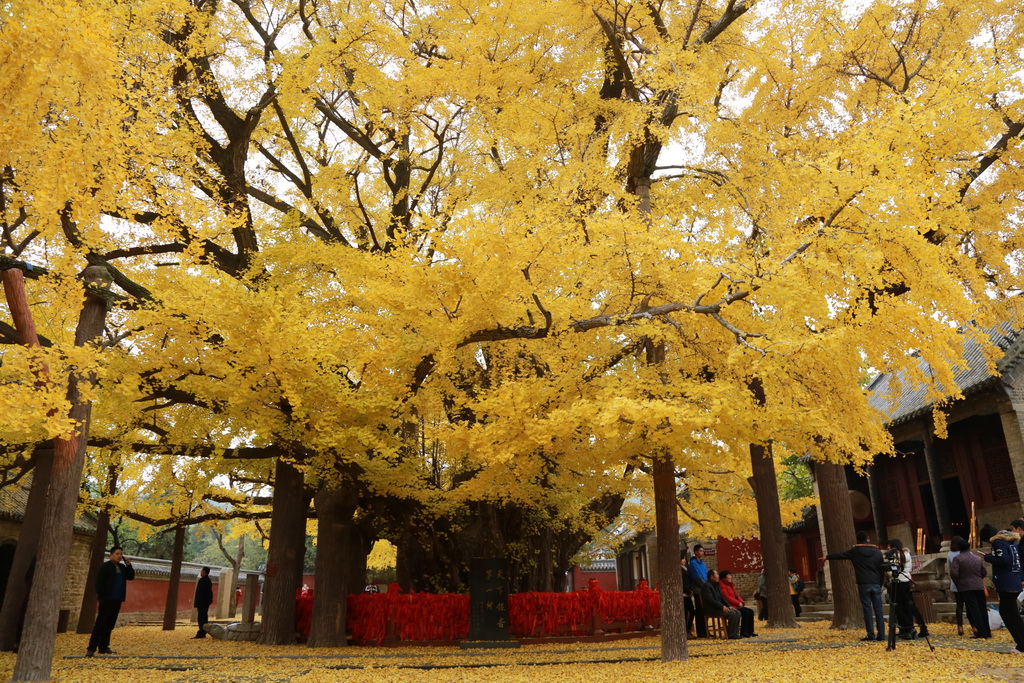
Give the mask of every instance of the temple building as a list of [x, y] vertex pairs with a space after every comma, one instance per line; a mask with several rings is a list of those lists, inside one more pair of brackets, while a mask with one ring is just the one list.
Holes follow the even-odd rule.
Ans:
[[[956, 373], [956, 384], [964, 397], [941, 407], [948, 423], [946, 439], [934, 437], [933, 405], [923, 385], [897, 381], [890, 375], [882, 374], [870, 384], [871, 402], [885, 413], [897, 455], [878, 457], [868, 469], [868, 477], [857, 476], [849, 469], [851, 496], [859, 496], [870, 505], [853, 506], [856, 528], [869, 530], [876, 539], [899, 538], [912, 549], [921, 538], [924, 553], [939, 552], [942, 541], [956, 535], [969, 538], [972, 505], [978, 527], [987, 523], [1006, 529], [1009, 521], [1021, 515], [1024, 486], [1024, 335], [1005, 326], [990, 333], [990, 338], [1002, 351], [992, 375], [979, 344], [965, 337], [962, 366]], [[922, 359], [919, 369], [926, 374], [931, 370]]]

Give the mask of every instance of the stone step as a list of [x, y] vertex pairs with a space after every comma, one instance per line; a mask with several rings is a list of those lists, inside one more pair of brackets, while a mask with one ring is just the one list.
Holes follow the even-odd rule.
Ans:
[[[834, 609], [832, 603], [816, 603], [814, 604], [802, 605], [802, 612], [801, 616], [797, 618], [797, 622], [806, 622], [828, 620], [832, 620], [834, 613]], [[947, 623], [951, 623], [955, 621], [955, 613], [956, 607], [955, 602], [937, 602], [933, 604], [935, 612], [935, 621]], [[886, 603], [886, 611], [889, 607]]]
[[[830, 613], [834, 610], [832, 602], [821, 603], [801, 604], [803, 613], [813, 613], [826, 612]], [[940, 613], [950, 612], [951, 613], [955, 612], [956, 606], [955, 602], [944, 602], [933, 602], [934, 609]]]

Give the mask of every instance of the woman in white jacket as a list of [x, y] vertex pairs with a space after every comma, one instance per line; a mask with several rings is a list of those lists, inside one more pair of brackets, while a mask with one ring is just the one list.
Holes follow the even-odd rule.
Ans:
[[[911, 593], [911, 586], [912, 556], [899, 539], [890, 539], [889, 544], [889, 550], [885, 555], [895, 567], [899, 566], [899, 571], [894, 573], [893, 579], [895, 582], [894, 597], [896, 608], [897, 624], [899, 628], [899, 637], [905, 640], [912, 640], [919, 636], [928, 637], [928, 629], [923, 617], [913, 601]], [[913, 628], [915, 620], [920, 626], [920, 633]]]

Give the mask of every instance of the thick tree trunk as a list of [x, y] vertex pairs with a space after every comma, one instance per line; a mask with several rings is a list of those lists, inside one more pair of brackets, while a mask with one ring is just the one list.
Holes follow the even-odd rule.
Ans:
[[269, 549], [265, 583], [262, 627], [258, 642], [267, 645], [282, 645], [295, 643], [296, 590], [301, 587], [303, 559], [305, 548], [306, 507], [304, 497], [304, 478], [301, 472], [282, 458], [278, 458], [275, 469], [274, 495]]
[[[90, 552], [89, 568], [85, 585], [76, 632], [80, 634], [91, 633], [94, 626], [97, 613], [97, 597], [94, 590], [97, 575], [107, 550], [106, 545], [108, 535], [110, 516], [107, 510], [102, 510], [97, 517], [97, 526]], [[117, 480], [117, 465], [111, 465], [108, 470], [108, 477], [106, 490], [107, 494], [112, 496], [116, 492]]]
[[759, 530], [768, 596], [768, 626], [778, 628], [793, 628], [797, 626], [794, 608], [789, 598], [788, 567], [775, 468], [770, 445], [750, 444], [752, 482], [755, 492], [758, 516]]
[[[9, 651], [14, 649], [25, 593], [28, 589], [27, 574], [37, 553], [48, 489], [52, 471], [53, 453], [47, 449], [36, 453], [29, 494], [9, 577], [3, 598], [3, 606], [0, 610], [0, 650]], [[22, 345], [39, 348], [40, 343], [26, 297], [23, 274], [20, 270], [12, 269], [3, 272], [2, 276], [6, 299]], [[48, 381], [48, 369], [44, 366], [36, 370], [37, 382], [44, 383]]]
[[[69, 416], [78, 431], [67, 439], [55, 439], [52, 477], [44, 517], [35, 574], [36, 578], [31, 591], [22, 639], [12, 677], [16, 681], [50, 680], [61, 593], [52, 589], [51, 581], [61, 581], [65, 575], [77, 505], [78, 491], [81, 484], [88, 436], [91, 404], [81, 399], [80, 386], [90, 382], [92, 378], [73, 375], [69, 378], [67, 398], [71, 408]], [[75, 345], [82, 346], [91, 343], [102, 333], [107, 309], [105, 300], [98, 292], [88, 291], [76, 331]], [[107, 278], [105, 269], [92, 266], [85, 271], [86, 282], [101, 282]]]
[[178, 607], [178, 600], [186, 527], [178, 524], [175, 528], [175, 535], [172, 556], [172, 562], [168, 586], [168, 591], [166, 599], [162, 630], [175, 630]]
[[[813, 466], [818, 492], [826, 545], [830, 553], [848, 548], [856, 542], [849, 494], [844, 465], [827, 462], [815, 462]], [[831, 579], [834, 613], [831, 629], [857, 629], [864, 625], [852, 562], [828, 562]]]
[[29, 589], [28, 573], [37, 554], [45, 510], [47, 493], [51, 477], [53, 457], [52, 451], [37, 454], [24, 517], [20, 530], [8, 582], [4, 594], [3, 608], [0, 612], [0, 650], [11, 652], [16, 644], [18, 623], [21, 619], [25, 592]]
[[352, 572], [345, 566], [360, 549], [352, 547], [354, 542], [352, 517], [357, 507], [357, 498], [341, 488], [321, 488], [314, 498], [318, 524], [316, 567], [316, 580], [310, 636], [308, 642], [308, 647], [341, 647], [347, 645], [346, 630], [347, 597], [350, 590], [349, 582]]
[[684, 660], [688, 658], [688, 649], [686, 637], [686, 620], [683, 607], [683, 588], [679, 560], [680, 555], [676, 481], [673, 461], [667, 456], [654, 458], [653, 468], [657, 545], [657, 564], [660, 587], [661, 627], [662, 644], [661, 653], [663, 662]]

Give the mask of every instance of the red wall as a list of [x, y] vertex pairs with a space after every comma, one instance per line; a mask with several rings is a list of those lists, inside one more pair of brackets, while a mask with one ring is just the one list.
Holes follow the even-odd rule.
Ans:
[[759, 538], [750, 538], [728, 539], [719, 536], [717, 546], [717, 566], [720, 571], [726, 569], [736, 573], [759, 573], [763, 568], [762, 550]]
[[572, 568], [572, 584], [575, 591], [585, 590], [588, 588], [590, 579], [596, 579], [601, 589], [608, 591], [617, 591], [616, 571], [583, 571], [578, 565]]
[[[127, 598], [121, 609], [122, 612], [154, 612], [163, 613], [167, 597], [169, 581], [151, 577], [141, 577], [127, 583]], [[184, 581], [179, 585], [178, 600], [178, 611], [189, 610], [193, 607], [195, 587], [195, 581]], [[216, 607], [219, 591], [219, 584], [214, 580], [213, 585], [213, 600], [211, 611]], [[243, 595], [236, 589], [236, 605], [241, 606], [243, 602]]]
[[[140, 577], [127, 583], [126, 600], [122, 606], [122, 612], [164, 612], [169, 586], [169, 581], [148, 577]], [[178, 610], [187, 610], [192, 608], [193, 604], [195, 585], [195, 581], [184, 581], [179, 584], [178, 599]], [[213, 588], [215, 606], [218, 593], [218, 585], [214, 581]]]

